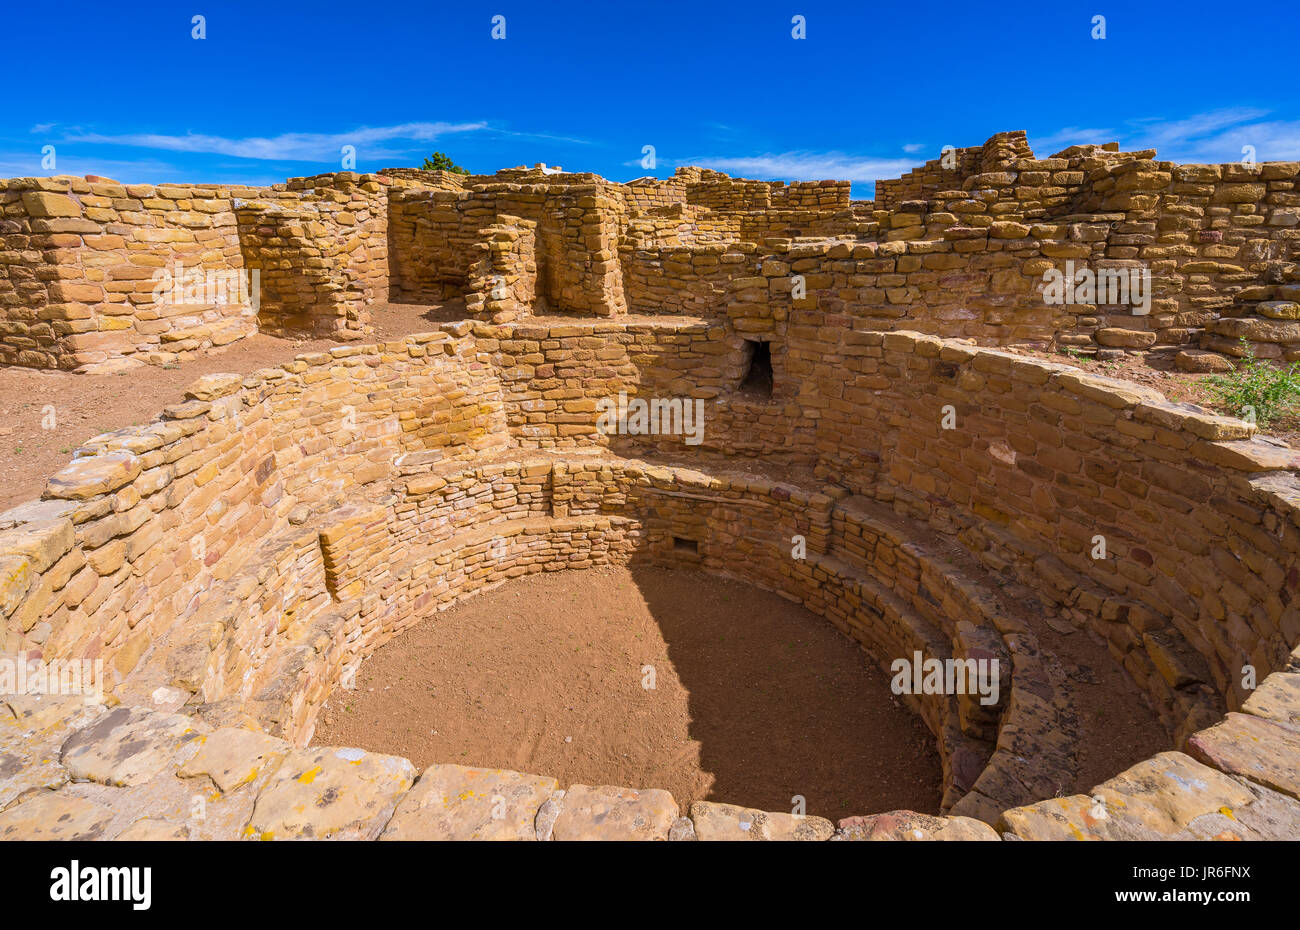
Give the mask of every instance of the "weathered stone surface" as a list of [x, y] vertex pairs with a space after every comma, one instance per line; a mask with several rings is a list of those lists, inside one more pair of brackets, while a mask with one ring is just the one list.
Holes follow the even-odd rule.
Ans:
[[1276, 672], [1268, 675], [1242, 707], [1243, 712], [1275, 721], [1300, 729], [1300, 672]]
[[120, 706], [71, 736], [63, 746], [61, 760], [73, 779], [93, 781], [107, 785], [122, 786], [136, 785], [148, 780], [175, 762], [181, 752], [206, 731], [206, 727], [191, 718], [182, 715], [160, 714], [144, 708]]
[[244, 729], [222, 728], [198, 738], [199, 749], [177, 772], [182, 779], [204, 775], [210, 777], [220, 791], [227, 793], [258, 780], [259, 775], [274, 769], [292, 748], [287, 741]]
[[1300, 321], [1292, 319], [1270, 319], [1259, 317], [1246, 317], [1242, 318], [1224, 318], [1210, 322], [1206, 330], [1230, 339], [1239, 339], [1244, 338], [1251, 342], [1272, 343], [1291, 343], [1300, 342]]
[[107, 807], [79, 798], [65, 796], [62, 792], [40, 792], [0, 813], [0, 841], [29, 840], [89, 840], [101, 838], [113, 814]]
[[669, 841], [697, 841], [693, 821], [688, 817], [678, 817], [674, 822], [669, 832]]
[[573, 785], [568, 789], [553, 828], [553, 839], [561, 840], [666, 840], [671, 826], [678, 816], [678, 805], [668, 792], [658, 789], [638, 790], [608, 786]]
[[1091, 796], [1079, 795], [1050, 799], [1005, 811], [999, 827], [1026, 840], [1095, 839], [1166, 839], [1175, 836], [1197, 818], [1207, 814], [1228, 812], [1252, 803], [1255, 798], [1248, 786], [1180, 752], [1162, 752], [1094, 788]]
[[496, 769], [482, 769], [451, 765], [435, 765], [425, 770], [415, 785], [402, 799], [380, 838], [386, 840], [537, 840], [536, 820], [539, 809], [559, 787], [555, 779]]
[[45, 493], [47, 497], [76, 500], [82, 500], [115, 490], [135, 479], [142, 469], [137, 456], [124, 452], [104, 452], [100, 454], [77, 459], [49, 479]]
[[112, 839], [124, 841], [164, 842], [190, 839], [190, 831], [188, 825], [146, 818], [137, 821], [114, 837]]
[[1195, 373], [1222, 373], [1232, 371], [1234, 366], [1230, 360], [1219, 353], [1207, 350], [1193, 349], [1179, 351], [1174, 359], [1176, 366], [1183, 371]]
[[970, 817], [938, 817], [901, 810], [880, 814], [845, 818], [839, 821], [839, 831], [843, 839], [857, 841], [922, 841], [929, 840], [952, 841], [999, 841], [999, 836], [988, 824]]
[[59, 760], [62, 745], [74, 729], [85, 725], [105, 711], [101, 704], [87, 705], [82, 696], [13, 695], [0, 708], [0, 811], [35, 789], [57, 789], [69, 780], [68, 773]]
[[1192, 735], [1188, 743], [1188, 752], [1196, 758], [1225, 772], [1241, 776], [1300, 800], [1300, 730], [1281, 723], [1246, 714], [1230, 713], [1220, 724]]
[[258, 797], [246, 834], [251, 839], [376, 839], [389, 820], [401, 796], [411, 787], [417, 771], [407, 759], [346, 748], [299, 749], [288, 754]]
[[210, 401], [233, 393], [241, 387], [243, 380], [243, 376], [235, 373], [214, 373], [200, 377], [187, 388], [185, 394], [187, 398], [203, 401]]
[[1270, 319], [1281, 320], [1300, 320], [1300, 304], [1295, 301], [1262, 301], [1256, 305], [1256, 311], [1262, 316]]
[[1155, 344], [1157, 335], [1155, 332], [1110, 327], [1098, 329], [1095, 334], [1095, 338], [1100, 345], [1104, 346], [1143, 349], [1148, 348]]
[[[72, 547], [76, 540], [70, 520], [57, 518], [24, 524], [18, 528], [0, 533], [0, 550], [6, 562], [15, 565], [0, 576], [4, 584], [0, 591], [0, 604], [6, 614], [12, 611], [31, 587], [33, 574], [45, 572], [59, 561]], [[13, 564], [21, 558], [23, 564]]]
[[726, 804], [696, 801], [691, 805], [690, 814], [696, 838], [702, 841], [729, 840], [785, 840], [820, 841], [829, 839], [835, 829], [831, 822], [823, 818], [810, 816], [800, 817], [785, 813], [772, 813]]
[[1184, 830], [1174, 836], [1175, 840], [1191, 839], [1202, 840], [1244, 840], [1293, 841], [1300, 836], [1300, 801], [1258, 785], [1243, 781], [1256, 798], [1250, 804], [1231, 809], [1225, 808], [1193, 819]]
[[1159, 392], [1131, 382], [1081, 373], [1064, 372], [1054, 375], [1053, 380], [1067, 391], [1101, 403], [1108, 407], [1117, 408], [1132, 406], [1141, 402], [1162, 402], [1165, 398]]
[[[104, 705], [85, 695], [63, 695], [28, 694], [24, 695], [8, 695], [2, 701], [12, 715], [16, 726], [31, 732], [49, 732], [80, 727], [108, 711]], [[4, 721], [4, 715], [0, 713], [0, 721]]]

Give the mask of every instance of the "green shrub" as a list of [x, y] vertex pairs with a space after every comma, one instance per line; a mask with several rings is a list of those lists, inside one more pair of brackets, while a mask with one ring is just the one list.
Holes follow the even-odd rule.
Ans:
[[431, 157], [425, 158], [421, 170], [439, 170], [466, 175], [471, 174], [468, 170], [454, 163], [451, 157], [441, 152], [434, 152]]
[[1241, 341], [1245, 355], [1230, 374], [1210, 376], [1209, 380], [1211, 394], [1219, 405], [1231, 414], [1264, 426], [1286, 412], [1300, 393], [1300, 362], [1284, 367], [1277, 367], [1267, 360], [1256, 359], [1251, 344], [1243, 337]]

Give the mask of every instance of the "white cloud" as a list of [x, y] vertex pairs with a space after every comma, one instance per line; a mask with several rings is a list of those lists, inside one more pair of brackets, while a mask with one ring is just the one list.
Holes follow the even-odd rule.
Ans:
[[1096, 144], [1098, 145], [1119, 140], [1116, 131], [1111, 129], [1090, 129], [1071, 127], [1046, 136], [1028, 135], [1028, 141], [1036, 156], [1040, 158], [1047, 157], [1073, 145]]
[[40, 152], [12, 151], [0, 151], [0, 177], [45, 177], [55, 175], [97, 175], [128, 183], [155, 183], [160, 180], [194, 180], [186, 177], [186, 172], [177, 166], [157, 159], [122, 160], [81, 156], [56, 148], [56, 162], [54, 170], [42, 167], [42, 156]]
[[1236, 161], [1242, 157], [1242, 146], [1254, 146], [1257, 160], [1286, 160], [1300, 158], [1300, 120], [1263, 120], [1270, 112], [1258, 108], [1238, 107], [1208, 111], [1179, 119], [1167, 120], [1151, 117], [1128, 120], [1116, 127], [1089, 129], [1072, 127], [1044, 136], [1030, 136], [1030, 143], [1038, 157], [1046, 157], [1071, 145], [1117, 141], [1124, 152], [1155, 148], [1161, 160], [1191, 163], [1212, 163]]
[[912, 143], [910, 144], [906, 144], [902, 146], [902, 150], [910, 154], [915, 154], [923, 151], [927, 146], [923, 143]]
[[692, 165], [719, 170], [738, 177], [752, 177], [765, 180], [803, 181], [828, 179], [845, 180], [860, 184], [874, 184], [875, 180], [893, 178], [916, 167], [919, 163], [914, 159], [896, 158], [892, 159], [867, 157], [832, 151], [828, 152], [791, 152], [745, 156], [707, 156], [685, 159], [676, 164]]
[[417, 122], [385, 127], [362, 127], [349, 132], [333, 133], [286, 133], [272, 137], [248, 137], [236, 138], [190, 133], [179, 135], [148, 133], [104, 134], [87, 132], [66, 137], [63, 142], [116, 145], [191, 153], [217, 154], [260, 160], [315, 161], [336, 159], [343, 145], [354, 145], [365, 158], [387, 157], [409, 151], [411, 147], [383, 145], [398, 140], [426, 142], [445, 135], [488, 129], [484, 122], [455, 124], [440, 122]]

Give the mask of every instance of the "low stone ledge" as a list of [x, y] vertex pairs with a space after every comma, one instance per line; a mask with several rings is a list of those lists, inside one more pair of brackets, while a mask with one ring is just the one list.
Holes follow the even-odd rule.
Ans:
[[1276, 672], [1268, 676], [1264, 680], [1242, 707], [1243, 712], [1282, 723], [1300, 729], [1300, 673], [1292, 672]]
[[553, 827], [552, 838], [556, 840], [667, 840], [670, 829], [678, 817], [679, 809], [671, 794], [661, 789], [639, 790], [609, 786], [572, 785], [566, 792]]
[[380, 840], [511, 840], [532, 841], [538, 839], [536, 825], [539, 810], [559, 787], [556, 779], [499, 769], [476, 768], [447, 764], [428, 767], [399, 803], [391, 820], [380, 836]]
[[1054, 798], [1006, 811], [998, 826], [1021, 840], [1153, 840], [1231, 838], [1293, 839], [1300, 827], [1300, 802], [1234, 777], [1180, 752], [1162, 752], [1094, 788], [1091, 794]]
[[72, 736], [63, 746], [61, 760], [73, 779], [121, 787], [144, 783], [166, 768], [186, 745], [200, 736], [208, 728], [189, 717], [172, 714], [160, 714], [144, 708], [120, 706]]
[[693, 825], [695, 838], [701, 841], [822, 841], [830, 838], [836, 830], [830, 821], [820, 817], [810, 816], [800, 817], [787, 813], [769, 812], [723, 803], [696, 801], [690, 807], [690, 819]]
[[1214, 726], [1193, 735], [1188, 741], [1188, 752], [1194, 757], [1223, 771], [1249, 779], [1300, 800], [1300, 729], [1249, 714], [1229, 713], [1225, 719]]
[[65, 796], [61, 793], [42, 792], [0, 814], [0, 841], [23, 840], [91, 840], [103, 838], [105, 831], [112, 819], [112, 811], [107, 807], [84, 799]]
[[851, 817], [840, 820], [836, 839], [854, 841], [999, 841], [999, 835], [983, 821], [963, 816], [934, 816], [902, 810], [873, 815]]
[[83, 500], [113, 491], [134, 480], [142, 469], [139, 457], [126, 452], [105, 452], [75, 460], [48, 480], [44, 497], [71, 500]]
[[417, 772], [410, 761], [400, 757], [369, 753], [359, 749], [326, 747], [289, 752], [257, 799], [245, 836], [250, 839], [338, 839], [371, 840], [377, 838], [389, 821], [401, 796], [411, 787]]

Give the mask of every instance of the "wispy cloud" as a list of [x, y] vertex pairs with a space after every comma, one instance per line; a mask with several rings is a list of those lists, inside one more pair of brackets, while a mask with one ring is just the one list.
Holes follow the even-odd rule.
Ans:
[[1066, 128], [1044, 136], [1031, 135], [1029, 142], [1041, 158], [1074, 144], [1098, 144], [1116, 140], [1125, 151], [1155, 148], [1161, 159], [1184, 162], [1223, 162], [1240, 160], [1244, 146], [1253, 146], [1257, 160], [1286, 160], [1300, 157], [1300, 120], [1265, 120], [1270, 111], [1251, 107], [1238, 107], [1212, 110], [1173, 120], [1152, 117], [1127, 120], [1113, 128]]
[[39, 152], [17, 151], [0, 151], [0, 177], [43, 177], [56, 174], [81, 176], [88, 175], [100, 175], [128, 183], [152, 182], [165, 179], [186, 180], [186, 170], [162, 160], [150, 158], [134, 159], [110, 159], [76, 155], [62, 150], [56, 150], [56, 162], [53, 170], [42, 165], [43, 154]]
[[87, 132], [68, 135], [61, 140], [68, 143], [116, 145], [188, 153], [217, 154], [257, 160], [282, 161], [316, 161], [335, 158], [344, 145], [366, 148], [365, 157], [384, 157], [410, 151], [409, 147], [389, 145], [395, 141], [426, 142], [447, 135], [488, 129], [488, 123], [415, 122], [385, 127], [361, 127], [347, 132], [325, 133], [285, 133], [271, 137], [249, 137], [235, 138], [193, 133], [178, 135], [151, 133], [108, 134]]
[[802, 181], [828, 179], [848, 180], [858, 184], [873, 184], [879, 178], [893, 178], [917, 166], [918, 160], [911, 158], [879, 158], [854, 155], [836, 151], [824, 152], [793, 151], [782, 153], [745, 156], [703, 156], [685, 159], [676, 164], [693, 165], [723, 171], [736, 176], [770, 180]]
[[911, 154], [915, 154], [923, 151], [927, 146], [923, 143], [910, 143], [902, 146], [903, 151]]

